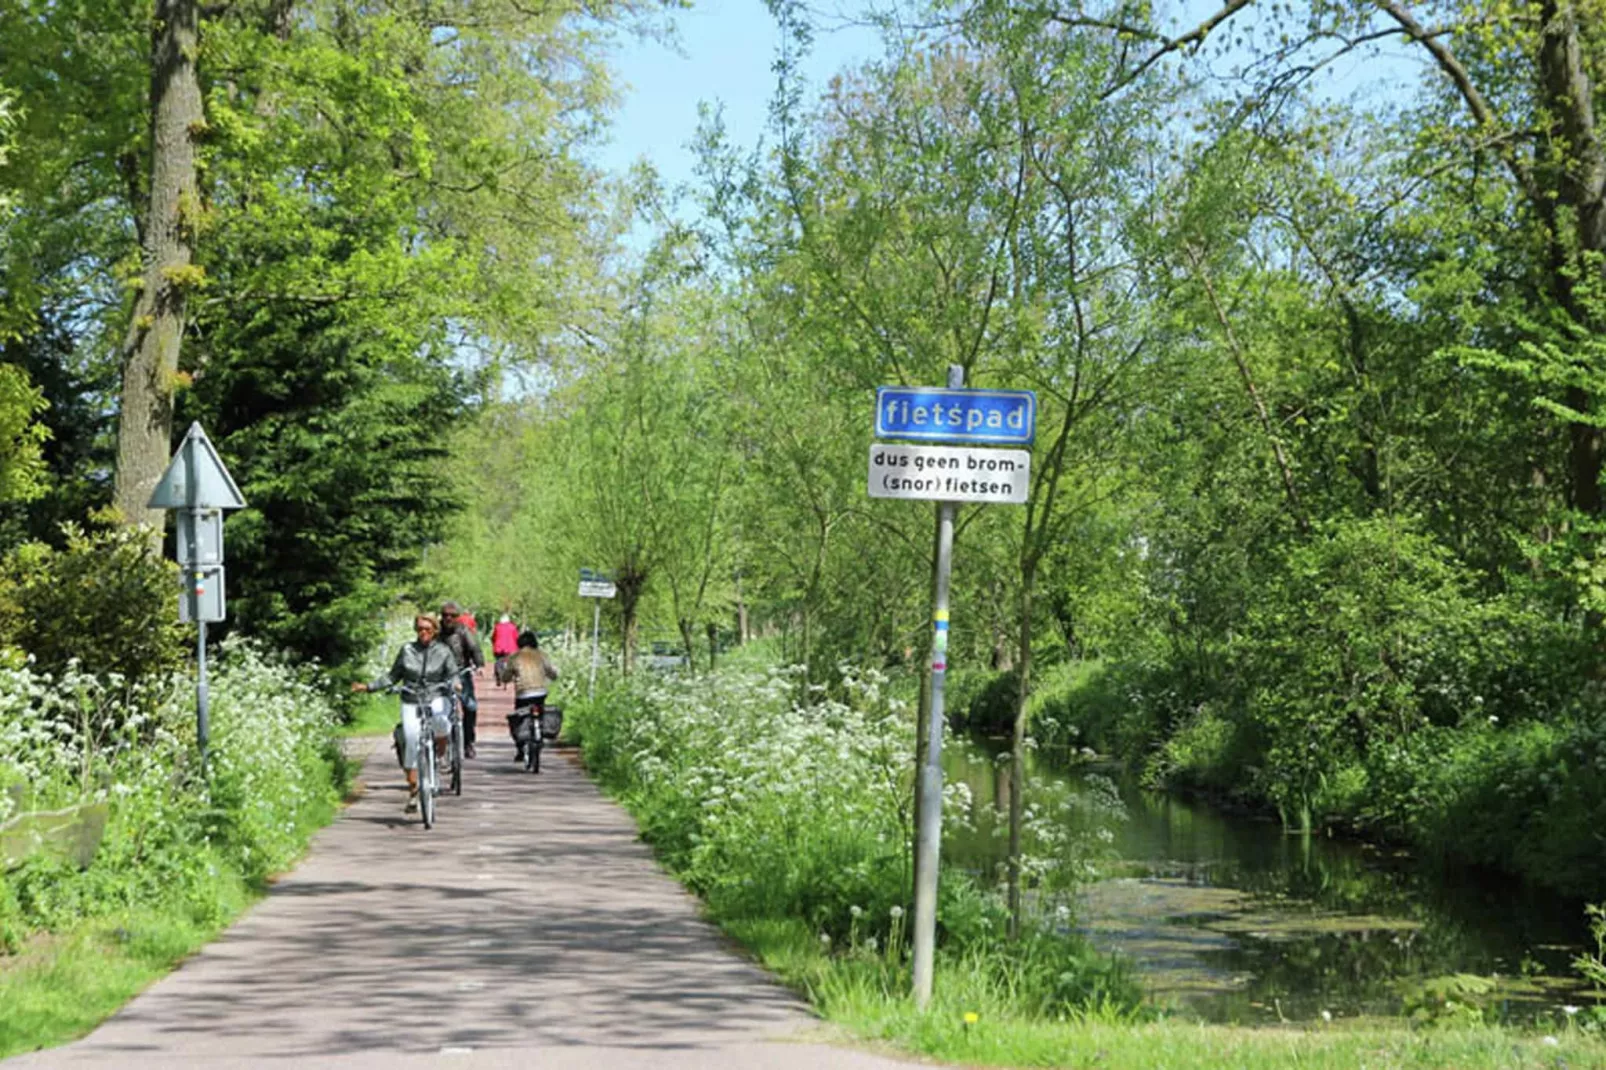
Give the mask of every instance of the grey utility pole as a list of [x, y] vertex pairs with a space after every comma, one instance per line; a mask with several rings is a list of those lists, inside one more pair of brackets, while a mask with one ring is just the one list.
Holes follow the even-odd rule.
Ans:
[[595, 681], [599, 658], [600, 612], [601, 599], [594, 599], [593, 639], [588, 689], [588, 699], [594, 698]]
[[[912, 939], [913, 991], [917, 1008], [924, 1009], [930, 1000], [933, 984], [935, 933], [942, 821], [942, 787], [941, 749], [944, 721], [944, 690], [949, 632], [949, 593], [956, 504], [950, 500], [937, 503], [937, 529], [933, 583], [933, 609], [930, 674], [930, 697], [924, 761], [918, 772], [918, 824], [915, 847], [914, 908]], [[957, 390], [964, 386], [964, 369], [958, 365], [949, 365], [946, 387]]]

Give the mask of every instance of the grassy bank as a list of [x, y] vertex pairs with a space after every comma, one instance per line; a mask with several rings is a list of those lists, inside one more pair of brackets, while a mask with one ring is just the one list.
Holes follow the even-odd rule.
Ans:
[[[849, 682], [849, 701], [797, 705], [795, 681], [783, 673], [721, 673], [692, 687], [643, 679], [605, 689], [594, 703], [571, 702], [570, 728], [583, 746], [589, 769], [630, 811], [664, 863], [705, 901], [708, 914], [763, 964], [807, 997], [825, 1019], [862, 1040], [966, 1065], [1165, 1068], [1246, 1067], [1513, 1067], [1606, 1066], [1606, 1043], [1580, 1028], [1509, 1030], [1450, 1015], [1431, 1023], [1400, 1020], [1336, 1021], [1298, 1028], [1202, 1026], [1167, 1017], [1142, 1002], [1139, 983], [1123, 965], [1096, 954], [1075, 936], [1060, 913], [1092, 849], [1083, 841], [1038, 839], [1033, 850], [1059, 852], [1064, 866], [1029, 858], [1043, 910], [1019, 944], [1002, 939], [1004, 916], [996, 890], [963, 873], [946, 872], [940, 897], [937, 988], [930, 1008], [917, 1013], [907, 995], [909, 717], [873, 678]], [[964, 799], [954, 798], [949, 814], [962, 816]]]
[[358, 738], [390, 735], [398, 722], [398, 699], [393, 695], [366, 694], [354, 702], [350, 720], [339, 727], [337, 733], [340, 738]]
[[81, 922], [62, 934], [39, 935], [0, 967], [0, 1004], [6, 1011], [0, 1018], [0, 1058], [62, 1043], [87, 1033], [134, 996], [216, 936], [221, 927], [251, 901], [253, 895], [241, 884], [219, 886], [220, 919], [202, 921], [152, 908]]
[[347, 769], [334, 744], [335, 710], [311, 684], [245, 646], [230, 644], [224, 649], [211, 682], [212, 747], [206, 777], [195, 762], [193, 684], [179, 677], [132, 689], [77, 673], [54, 679], [14, 670], [1, 682], [0, 769], [9, 816], [79, 806], [105, 813], [104, 833], [87, 859], [46, 839], [0, 874], [0, 1056], [58, 1044], [83, 1034], [225, 927], [301, 854], [312, 833], [332, 819], [346, 786]]

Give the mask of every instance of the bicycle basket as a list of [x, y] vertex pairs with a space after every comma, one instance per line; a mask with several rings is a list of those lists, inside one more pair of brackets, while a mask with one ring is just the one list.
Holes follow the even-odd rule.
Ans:
[[541, 713], [541, 733], [544, 739], [555, 740], [560, 736], [563, 718], [563, 711], [561, 707], [548, 707]]

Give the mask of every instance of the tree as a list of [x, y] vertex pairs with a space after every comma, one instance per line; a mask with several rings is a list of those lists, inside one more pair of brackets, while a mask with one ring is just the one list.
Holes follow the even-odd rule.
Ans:
[[149, 524], [159, 535], [165, 518], [146, 504], [168, 463], [172, 437], [173, 405], [188, 294], [200, 285], [205, 274], [193, 262], [202, 208], [198, 191], [195, 141], [205, 126], [197, 59], [200, 43], [200, 0], [156, 0], [152, 23], [148, 202], [137, 221], [141, 236], [143, 273], [126, 334], [114, 504], [130, 524]]
[[47, 436], [47, 427], [35, 418], [47, 407], [42, 392], [32, 384], [24, 371], [13, 364], [0, 364], [0, 503], [24, 501], [40, 496], [44, 491], [41, 447]]
[[[44, 396], [31, 382], [26, 372], [15, 364], [0, 364], [0, 503], [29, 500], [43, 494], [41, 444], [48, 434], [46, 426], [35, 419], [47, 406]], [[4, 163], [12, 148], [12, 98], [0, 84], [0, 164]], [[8, 208], [10, 199], [4, 188], [0, 186], [0, 213]]]

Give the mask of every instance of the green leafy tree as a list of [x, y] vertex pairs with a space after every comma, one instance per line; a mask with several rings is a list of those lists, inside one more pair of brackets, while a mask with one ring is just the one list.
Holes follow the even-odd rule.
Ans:
[[23, 501], [40, 496], [44, 491], [41, 447], [48, 434], [46, 426], [35, 418], [48, 406], [42, 392], [32, 384], [24, 370], [12, 364], [0, 364], [0, 502]]

